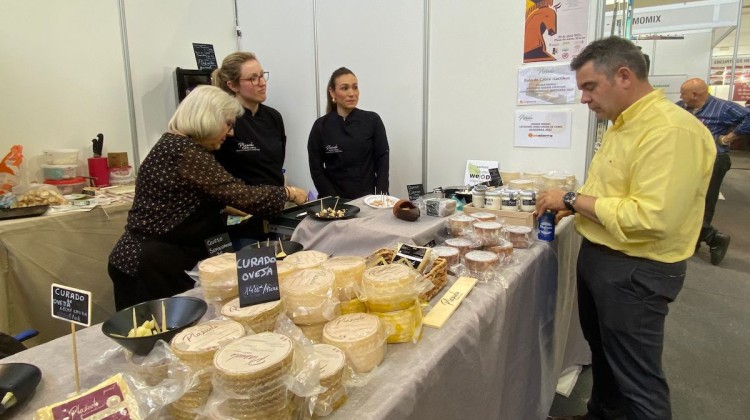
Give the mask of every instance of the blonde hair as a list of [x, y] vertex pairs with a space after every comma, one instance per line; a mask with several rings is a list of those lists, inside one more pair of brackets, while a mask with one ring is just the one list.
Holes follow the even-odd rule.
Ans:
[[178, 107], [168, 124], [168, 129], [188, 136], [199, 142], [203, 140], [221, 135], [227, 128], [227, 121], [234, 120], [243, 114], [244, 110], [235, 97], [214, 86], [202, 85], [191, 91]]
[[215, 69], [212, 73], [212, 81], [213, 85], [219, 87], [229, 94], [234, 95], [235, 93], [229, 87], [227, 82], [231, 81], [236, 84], [239, 84], [239, 80], [241, 76], [242, 65], [248, 61], [258, 61], [254, 53], [248, 52], [235, 52], [225, 57], [220, 68]]

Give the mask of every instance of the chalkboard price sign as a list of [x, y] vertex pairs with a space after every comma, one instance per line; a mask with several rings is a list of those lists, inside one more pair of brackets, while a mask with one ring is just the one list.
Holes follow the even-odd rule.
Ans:
[[424, 195], [424, 188], [423, 184], [414, 184], [412, 185], [407, 185], [407, 189], [408, 195], [410, 201], [413, 201], [417, 199], [421, 196]]
[[213, 69], [218, 68], [217, 60], [215, 54], [214, 49], [212, 44], [208, 44], [192, 43], [197, 64], [199, 70], [208, 69]]
[[271, 247], [255, 248], [246, 247], [236, 254], [237, 258], [238, 287], [239, 291], [240, 307], [244, 307], [278, 300], [280, 299], [278, 279], [278, 272], [276, 264], [275, 252], [275, 248]]
[[51, 284], [51, 317], [71, 322], [83, 326], [91, 326], [91, 304], [92, 306], [91, 292], [56, 284]]
[[216, 256], [225, 253], [232, 252], [234, 251], [232, 245], [231, 240], [228, 233], [223, 234], [219, 235], [209, 238], [204, 241], [206, 245], [207, 250], [210, 256]]

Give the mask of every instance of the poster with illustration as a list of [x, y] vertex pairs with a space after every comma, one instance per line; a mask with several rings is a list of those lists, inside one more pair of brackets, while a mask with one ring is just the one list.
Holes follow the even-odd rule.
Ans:
[[524, 46], [524, 63], [555, 61], [571, 61], [587, 44], [587, 39], [589, 4], [588, 0], [524, 0], [526, 4]]

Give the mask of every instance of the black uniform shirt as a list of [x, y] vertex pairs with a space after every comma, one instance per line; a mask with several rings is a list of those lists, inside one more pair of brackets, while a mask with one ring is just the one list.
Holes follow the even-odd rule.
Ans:
[[260, 104], [258, 110], [254, 116], [247, 108], [242, 117], [236, 121], [233, 136], [227, 138], [215, 155], [218, 161], [234, 176], [241, 179], [248, 185], [265, 185], [284, 186], [284, 179], [282, 170], [285, 158], [286, 136], [282, 117], [280, 113], [273, 108]]
[[353, 199], [369, 194], [387, 192], [389, 188], [389, 146], [383, 122], [377, 113], [354, 108], [345, 120], [334, 111], [318, 119], [313, 125], [308, 142], [309, 164], [312, 178], [320, 196], [337, 196]]

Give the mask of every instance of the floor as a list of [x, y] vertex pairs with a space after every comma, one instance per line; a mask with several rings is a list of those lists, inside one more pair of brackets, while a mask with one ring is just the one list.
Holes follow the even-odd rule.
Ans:
[[[731, 151], [732, 166], [723, 183], [721, 192], [725, 198], [718, 203], [713, 224], [718, 230], [732, 235], [729, 250], [723, 262], [717, 266], [710, 265], [708, 249], [705, 245], [688, 261], [687, 277], [683, 288], [676, 301], [670, 305], [670, 313], [667, 318], [663, 362], [670, 386], [673, 416], [676, 420], [709, 419], [733, 419], [750, 418], [750, 314], [750, 205], [750, 151]], [[584, 413], [591, 388], [591, 371], [585, 367], [569, 399], [556, 394], [550, 415], [558, 416]]]

